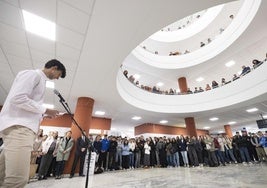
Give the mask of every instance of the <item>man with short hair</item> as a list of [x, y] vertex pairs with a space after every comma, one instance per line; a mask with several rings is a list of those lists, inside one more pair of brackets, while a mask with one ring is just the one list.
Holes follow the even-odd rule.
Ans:
[[42, 115], [45, 114], [49, 117], [54, 118], [59, 114], [57, 110], [48, 109], [42, 106], [44, 99], [46, 85], [46, 81], [49, 80], [58, 79], [59, 77], [64, 78], [66, 74], [66, 70], [63, 64], [56, 59], [52, 59], [46, 63], [43, 70], [25, 70], [18, 73], [15, 79], [2, 109], [0, 116], [0, 129], [5, 147], [1, 153], [0, 158], [0, 188], [15, 187], [24, 187], [28, 182], [30, 167], [30, 158], [35, 136], [38, 131], [40, 122], [42, 119]]

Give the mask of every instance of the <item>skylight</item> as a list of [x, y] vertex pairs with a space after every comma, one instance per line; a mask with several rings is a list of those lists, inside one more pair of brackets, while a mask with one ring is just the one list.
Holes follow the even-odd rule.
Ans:
[[46, 19], [36, 15], [24, 10], [22, 10], [25, 25], [25, 29], [29, 32], [37, 35], [50, 40], [55, 41], [56, 29], [56, 24]]

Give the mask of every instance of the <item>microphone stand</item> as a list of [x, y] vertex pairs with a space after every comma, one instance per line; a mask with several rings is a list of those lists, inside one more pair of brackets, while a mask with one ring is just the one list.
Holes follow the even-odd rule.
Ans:
[[91, 157], [91, 153], [93, 146], [92, 142], [90, 140], [84, 133], [84, 132], [77, 122], [74, 118], [68, 105], [64, 100], [60, 99], [59, 101], [67, 112], [71, 117], [72, 120], [76, 126], [81, 132], [84, 137], [85, 137], [86, 141], [87, 143], [88, 141], [88, 145], [87, 149], [89, 153], [88, 156], [88, 160], [86, 176], [85, 188], [88, 188], [89, 176], [89, 172]]

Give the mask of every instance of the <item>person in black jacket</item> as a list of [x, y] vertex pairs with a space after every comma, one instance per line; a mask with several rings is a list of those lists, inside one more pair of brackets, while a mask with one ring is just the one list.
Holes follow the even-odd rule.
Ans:
[[251, 163], [251, 159], [249, 155], [248, 148], [250, 142], [250, 138], [247, 134], [247, 133], [246, 129], [242, 129], [242, 136], [240, 137], [236, 140], [239, 150], [242, 160], [243, 164], [247, 163], [245, 162]]
[[77, 139], [76, 146], [75, 157], [73, 162], [71, 171], [69, 179], [70, 177], [71, 179], [74, 175], [77, 164], [80, 159], [79, 176], [84, 176], [83, 171], [84, 164], [85, 158], [85, 157], [87, 150], [89, 144], [87, 138], [85, 138], [86, 133], [87, 132], [83, 131], [84, 135], [83, 134]]

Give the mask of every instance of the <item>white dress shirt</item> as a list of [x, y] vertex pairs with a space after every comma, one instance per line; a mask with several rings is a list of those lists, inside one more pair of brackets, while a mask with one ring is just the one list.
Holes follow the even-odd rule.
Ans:
[[46, 108], [42, 106], [44, 98], [45, 90], [45, 84], [48, 79], [44, 72], [40, 70], [26, 70], [18, 73], [15, 79], [8, 95], [5, 102], [0, 114], [0, 131], [8, 128], [14, 125], [21, 125], [27, 127], [37, 133], [42, 116], [45, 112]]

